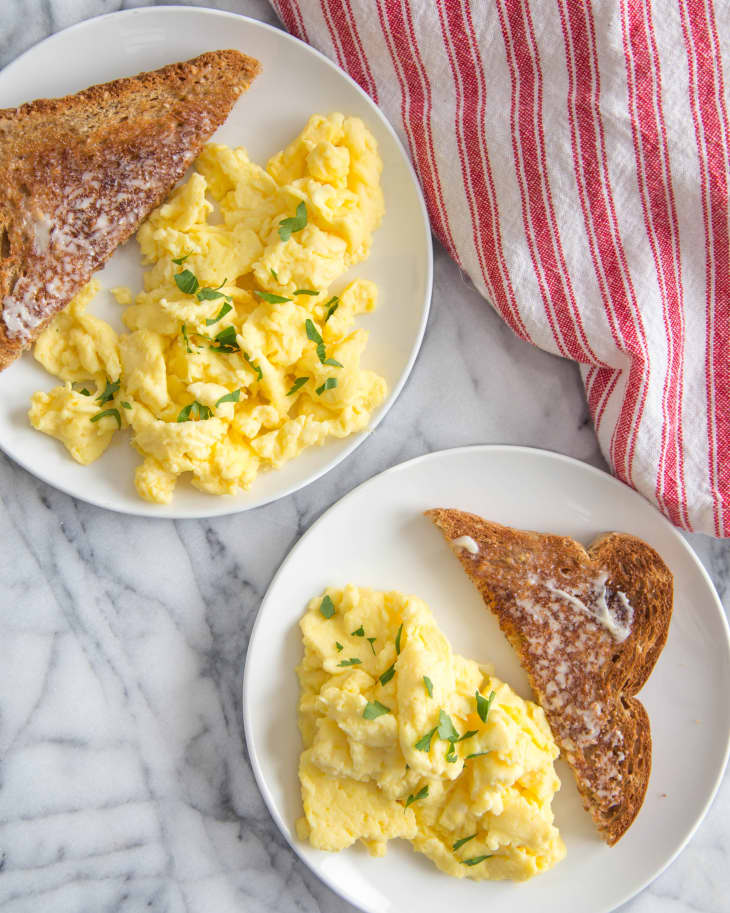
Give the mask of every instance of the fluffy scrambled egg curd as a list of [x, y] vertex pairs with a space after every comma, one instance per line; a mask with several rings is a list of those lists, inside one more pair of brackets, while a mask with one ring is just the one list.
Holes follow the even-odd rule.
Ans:
[[389, 838], [403, 837], [447, 874], [459, 877], [524, 880], [553, 866], [565, 856], [565, 846], [553, 822], [551, 802], [560, 784], [552, 763], [559, 753], [541, 707], [524, 700], [477, 662], [455, 655], [425, 603], [416, 597], [349, 586], [330, 590], [311, 601], [300, 623], [305, 654], [298, 671], [301, 688], [299, 722], [304, 744], [299, 771], [305, 817], [297, 823], [298, 835], [317, 849], [339, 851], [360, 840], [373, 856], [384, 855]]
[[369, 334], [353, 327], [355, 316], [376, 308], [377, 287], [362, 278], [334, 291], [332, 287], [349, 267], [365, 259], [384, 210], [380, 181], [382, 166], [375, 140], [359, 119], [336, 114], [312, 117], [301, 134], [262, 168], [250, 161], [244, 149], [209, 144], [195, 163], [196, 173], [152, 213], [136, 234], [146, 265], [143, 291], [134, 298], [128, 289], [114, 289], [128, 333], [117, 334], [107, 323], [85, 312], [99, 285], [92, 280], [42, 334], [34, 347], [35, 358], [64, 385], [34, 394], [28, 417], [35, 428], [59, 439], [78, 462], [88, 465], [102, 454], [118, 429], [132, 428], [132, 443], [143, 459], [134, 476], [138, 493], [150, 502], [169, 503], [179, 475], [189, 472], [197, 489], [216, 494], [233, 494], [249, 488], [260, 470], [279, 467], [307, 447], [362, 430], [387, 393], [384, 379], [359, 365]]

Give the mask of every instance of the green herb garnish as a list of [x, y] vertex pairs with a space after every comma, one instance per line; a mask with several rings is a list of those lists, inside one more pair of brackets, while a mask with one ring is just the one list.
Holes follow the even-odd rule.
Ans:
[[395, 673], [395, 664], [392, 664], [379, 678], [380, 683], [384, 686], [394, 677]]
[[478, 734], [478, 730], [472, 730], [465, 733], [456, 740], [460, 742], [472, 737], [477, 734]]
[[187, 324], [183, 323], [181, 328], [182, 334], [184, 340], [187, 353], [192, 354], [192, 349], [190, 348], [190, 344], [187, 331], [186, 325]]
[[290, 396], [297, 392], [309, 379], [309, 377], [299, 377], [295, 379], [295, 380], [291, 388], [286, 395]]
[[489, 752], [491, 751], [487, 750], [486, 751], [482, 751], [469, 754], [463, 759], [466, 760], [485, 755], [491, 753]]
[[286, 218], [280, 221], [278, 231], [280, 239], [284, 242], [288, 241], [293, 233], [301, 231], [307, 224], [307, 212], [306, 205], [302, 200], [297, 207], [295, 216]]
[[225, 278], [218, 287], [204, 287], [198, 290], [196, 294], [197, 301], [210, 300], [215, 300], [219, 298], [224, 298], [231, 300], [229, 296], [219, 290], [225, 285], [228, 280]]
[[263, 378], [263, 374], [261, 369], [257, 362], [251, 359], [248, 353], [244, 352], [244, 358], [251, 368], [257, 373], [257, 378], [260, 382]]
[[305, 289], [296, 289], [293, 294], [296, 295], [316, 296], [320, 293], [315, 290]]
[[214, 337], [214, 341], [210, 347], [214, 350], [229, 353], [241, 350], [236, 339], [236, 329], [231, 325], [222, 330]]
[[336, 647], [338, 652], [341, 652], [344, 648], [342, 644], [340, 642], [336, 641], [335, 644]]
[[351, 631], [351, 636], [365, 637], [364, 636], [364, 629], [362, 625], [361, 626], [352, 632]]
[[447, 744], [447, 748], [445, 758], [448, 763], [455, 763], [458, 759], [454, 746], [454, 742], [450, 740]]
[[454, 742], [459, 739], [459, 735], [453, 724], [451, 718], [443, 710], [439, 710], [439, 717], [438, 732], [440, 739]]
[[120, 388], [120, 381], [119, 379], [111, 383], [107, 378], [105, 389], [100, 395], [96, 397], [96, 401], [101, 405], [112, 400]]
[[362, 714], [365, 719], [370, 720], [378, 718], [380, 716], [391, 712], [391, 710], [380, 702], [376, 700], [367, 703]]
[[323, 340], [319, 332], [311, 319], [307, 318], [305, 321], [305, 326], [306, 334], [309, 340], [314, 342], [319, 345], [323, 345]]
[[199, 286], [197, 277], [190, 270], [186, 269], [181, 272], [174, 275], [174, 280], [179, 290], [186, 294], [192, 295], [198, 290]]
[[177, 265], [180, 265], [192, 255], [192, 250], [186, 254], [178, 258], [172, 258], [172, 262]]
[[270, 268], [270, 272], [271, 276], [275, 279], [276, 282], [279, 282], [279, 280], [277, 272], [272, 268]]
[[434, 727], [431, 731], [427, 733], [420, 739], [416, 742], [414, 746], [416, 750], [426, 752], [430, 751], [430, 747], [433, 737], [437, 731], [438, 727]]
[[232, 305], [226, 301], [221, 307], [219, 311], [215, 317], [206, 319], [205, 324], [207, 326], [211, 326], [219, 321], [227, 314], [232, 310]]
[[370, 645], [373, 653], [373, 655], [375, 655], [374, 642], [376, 639], [376, 637], [369, 637], [367, 638], [366, 638]]
[[456, 851], [457, 850], [477, 836], [477, 831], [475, 833], [469, 836], [460, 839], [455, 842], [452, 846], [452, 850]]
[[484, 698], [478, 691], [475, 692], [477, 712], [482, 722], [486, 722], [491, 705], [495, 697], [495, 693], [492, 689], [488, 698]]
[[420, 800], [427, 797], [429, 793], [429, 786], [425, 785], [419, 792], [414, 795], [413, 794], [409, 795], [406, 801], [405, 808], [406, 809], [412, 804], [416, 801]]
[[433, 697], [433, 686], [432, 682], [429, 677], [424, 675], [423, 680], [425, 687], [429, 697]]
[[[325, 365], [338, 367], [342, 368], [343, 366], [342, 364], [333, 358], [329, 357], [330, 358], [324, 358], [320, 357], [321, 363]], [[318, 349], [320, 348], [318, 345]], [[324, 351], [322, 354], [324, 355]], [[318, 353], [319, 356], [319, 350]]]
[[330, 377], [319, 387], [316, 390], [317, 395], [322, 395], [322, 393], [328, 390], [332, 389], [336, 387], [338, 382], [336, 378]]
[[269, 303], [283, 303], [293, 300], [290, 298], [263, 291], [255, 290], [254, 295]]
[[462, 860], [462, 864], [469, 866], [474, 866], [482, 862], [487, 859], [492, 858], [493, 853], [489, 855], [483, 855], [470, 858], [471, 859]]
[[125, 401], [121, 402], [122, 407], [126, 409], [131, 410], [132, 408], [131, 404]]
[[321, 601], [319, 609], [320, 613], [327, 619], [330, 619], [335, 613], [334, 603], [329, 595], [325, 595]]
[[90, 392], [87, 388], [83, 387], [79, 392], [83, 395], [87, 396], [91, 396]]
[[240, 398], [241, 390], [240, 388], [220, 397], [216, 402], [215, 405], [216, 408], [222, 404], [229, 402], [234, 403], [239, 402]]
[[121, 417], [118, 409], [114, 408], [110, 408], [99, 412], [90, 418], [90, 422], [96, 422], [107, 416], [113, 417], [116, 419], [119, 429], [121, 429]]
[[334, 314], [338, 307], [340, 302], [338, 296], [333, 296], [325, 305], [328, 309], [324, 320], [325, 324], [333, 314]]
[[205, 420], [211, 418], [212, 414], [212, 410], [206, 405], [199, 403], [196, 399], [182, 409], [177, 417], [176, 421], [180, 423], [197, 419]]
[[403, 623], [401, 623], [396, 636], [395, 641], [395, 647], [397, 655], [399, 655], [401, 651], [401, 639], [403, 628]]
[[337, 665], [340, 667], [354, 666], [355, 665], [361, 664], [361, 660], [358, 658], [349, 658], [351, 659], [341, 661]]

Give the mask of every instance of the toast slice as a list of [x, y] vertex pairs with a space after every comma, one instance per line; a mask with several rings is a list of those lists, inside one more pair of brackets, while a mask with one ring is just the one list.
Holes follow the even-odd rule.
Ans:
[[234, 103], [260, 70], [257, 61], [234, 50], [221, 50], [136, 76], [94, 86], [64, 98], [37, 100], [0, 113], [0, 371], [13, 361], [39, 334], [52, 317], [65, 306], [90, 277], [135, 230], [149, 212], [159, 205], [230, 111]]
[[673, 603], [673, 576], [660, 557], [649, 545], [630, 535], [612, 532], [598, 538], [587, 549], [571, 538], [512, 529], [459, 510], [435, 509], [425, 513], [441, 530], [518, 655], [564, 755], [574, 773], [585, 805], [605, 842], [613, 846], [635, 820], [645, 797], [651, 766], [650, 722], [644, 707], [634, 696], [648, 679], [667, 638]]

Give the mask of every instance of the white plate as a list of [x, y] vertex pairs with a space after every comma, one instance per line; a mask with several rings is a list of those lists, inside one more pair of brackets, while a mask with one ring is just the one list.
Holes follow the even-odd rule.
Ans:
[[[370, 258], [349, 273], [370, 278], [380, 287], [380, 306], [376, 312], [357, 319], [371, 334], [363, 363], [386, 378], [390, 394], [372, 417], [369, 431], [378, 424], [397, 397], [414, 363], [426, 324], [432, 284], [432, 247], [427, 215], [415, 176], [400, 142], [379, 110], [352, 80], [321, 54], [276, 28], [234, 14], [181, 7], [154, 7], [117, 13], [86, 21], [55, 35], [28, 51], [0, 73], [0, 107], [14, 106], [36, 97], [64, 95], [97, 83], [151, 69], [218, 48], [237, 48], [259, 59], [264, 69], [215, 136], [215, 141], [246, 146], [254, 161], [262, 163], [297, 135], [310, 114], [337, 111], [361, 117], [377, 139], [384, 164], [382, 180], [387, 212], [376, 234]], [[28, 354], [0, 375], [0, 448], [34, 475], [77, 498], [121, 512], [160, 517], [186, 518], [218, 515], [253, 508], [293, 492], [330, 470], [364, 440], [366, 432], [310, 449], [278, 471], [260, 475], [249, 492], [234, 498], [200, 493], [182, 479], [170, 506], [148, 504], [136, 494], [132, 477], [140, 458], [121, 434], [101, 459], [86, 468], [74, 462], [60, 443], [30, 428], [26, 416], [32, 392], [51, 389], [56, 383]], [[137, 243], [132, 240], [117, 251], [105, 269], [97, 274], [103, 288], [124, 284], [140, 290], [142, 273]], [[120, 309], [107, 291], [91, 308], [121, 331]]]
[[[430, 454], [388, 470], [358, 487], [323, 515], [293, 549], [277, 573], [262, 604], [247, 653], [243, 691], [245, 728], [249, 753], [262, 794], [279, 828], [306, 864], [333, 889], [368, 913], [398, 913], [409, 908], [424, 913], [483, 909], [499, 913], [604, 913], [630, 898], [659, 873], [682, 848], [702, 818], [716, 790], [727, 759], [730, 728], [730, 646], [724, 613], [706, 572], [679, 533], [641, 496], [606, 474], [568, 457], [528, 448], [478, 446]], [[329, 585], [352, 583], [413, 593], [425, 599], [457, 652], [480, 661], [494, 661], [497, 673], [526, 698], [532, 695], [514, 653], [436, 528], [421, 513], [429, 507], [457, 507], [512, 526], [570, 535], [586, 543], [605, 530], [632, 532], [656, 548], [675, 575], [675, 609], [667, 644], [641, 696], [651, 718], [654, 762], [644, 806], [632, 828], [613, 849], [602, 843], [582, 807], [570, 770], [559, 760], [558, 771], [563, 784], [554, 804], [556, 822], [567, 844], [567, 858], [551, 871], [521, 885], [449, 879], [402, 841], [392, 842], [384, 859], [373, 859], [355, 846], [336, 855], [314, 850], [297, 839], [293, 825], [302, 813], [296, 768], [301, 747], [296, 721], [298, 686], [294, 670], [302, 651], [297, 623], [309, 599]]]

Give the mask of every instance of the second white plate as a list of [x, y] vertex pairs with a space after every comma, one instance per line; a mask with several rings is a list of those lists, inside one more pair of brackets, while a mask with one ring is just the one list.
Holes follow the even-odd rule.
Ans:
[[[706, 572], [678, 532], [641, 496], [605, 473], [564, 456], [525, 448], [484, 446], [438, 452], [395, 467], [361, 485], [326, 512], [293, 549], [275, 577], [264, 600], [249, 645], [244, 678], [244, 719], [250, 756], [261, 791], [279, 828], [306, 864], [337, 892], [369, 913], [393, 913], [416, 908], [422, 913], [487, 909], [495, 913], [605, 913], [633, 896], [668, 864], [688, 840], [712, 800], [727, 759], [730, 724], [730, 648], [725, 615]], [[570, 535], [586, 543], [605, 530], [625, 531], [643, 538], [661, 554], [675, 576], [675, 608], [668, 641], [653, 674], [640, 696], [652, 721], [653, 771], [642, 811], [627, 835], [612, 849], [602, 843], [581, 804], [570, 769], [560, 760], [557, 767], [563, 786], [554, 803], [555, 819], [568, 848], [567, 858], [549, 872], [525, 884], [460, 882], [444, 875], [402, 841], [392, 841], [385, 859], [373, 859], [357, 846], [335, 855], [317, 851], [298, 841], [293, 827], [302, 810], [296, 769], [301, 748], [296, 719], [298, 685], [294, 669], [302, 655], [298, 623], [309, 599], [329, 585], [341, 586], [348, 582], [380, 589], [398, 589], [424, 598], [458, 653], [482, 661], [493, 661], [498, 675], [528, 699], [532, 694], [514, 653], [437, 530], [421, 513], [429, 507], [457, 507], [512, 526]]]
[[[261, 474], [249, 492], [231, 498], [199, 492], [182, 479], [170, 505], [153, 505], [142, 500], [134, 490], [133, 475], [140, 458], [121, 434], [100, 459], [87, 468], [74, 462], [60, 443], [30, 428], [26, 415], [33, 391], [50, 389], [57, 383], [27, 354], [0, 375], [0, 448], [34, 475], [77, 498], [118, 511], [158, 517], [186, 518], [213, 516], [252, 508], [275, 500], [310, 483], [344, 459], [380, 421], [398, 396], [415, 360], [426, 324], [432, 283], [432, 246], [427, 215], [419, 188], [405, 151], [379, 109], [345, 73], [311, 47], [266, 24], [225, 12], [179, 7], [155, 7], [125, 11], [86, 21], [57, 34], [31, 49], [0, 73], [0, 107], [14, 106], [38, 97], [63, 95], [101, 82], [155, 68], [214, 49], [236, 48], [260, 60], [264, 69], [215, 136], [215, 141], [247, 148], [254, 162], [263, 163], [298, 134], [311, 114], [337, 111], [361, 117], [376, 137], [384, 165], [382, 181], [387, 213], [375, 236], [370, 258], [350, 272], [376, 281], [381, 301], [375, 313], [357, 319], [371, 333], [363, 364], [386, 378], [390, 395], [373, 415], [368, 431], [309, 449], [278, 471]], [[138, 245], [133, 240], [122, 246], [98, 275], [103, 288], [124, 285], [140, 290], [142, 274]], [[91, 310], [121, 331], [121, 309], [107, 291], [96, 299]]]

